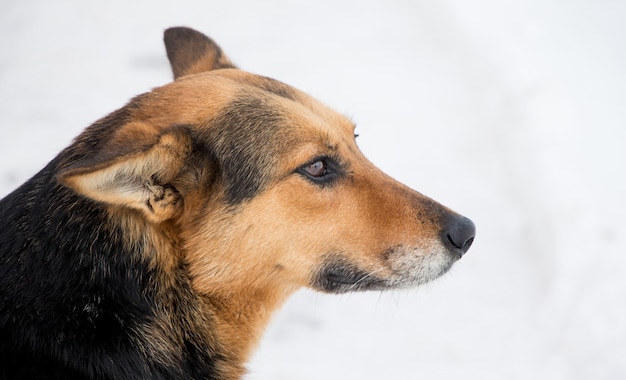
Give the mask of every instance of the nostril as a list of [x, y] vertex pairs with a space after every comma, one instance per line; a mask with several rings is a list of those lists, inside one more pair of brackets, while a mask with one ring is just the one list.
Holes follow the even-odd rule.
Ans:
[[458, 252], [461, 256], [466, 253], [474, 241], [475, 233], [475, 228], [474, 224], [470, 219], [463, 217], [457, 217], [450, 222], [445, 233], [446, 242], [454, 251]]
[[471, 237], [471, 238], [467, 240], [461, 248], [464, 251], [462, 252], [467, 252], [471, 246], [474, 240], [474, 237]]
[[449, 233], [447, 236], [449, 242], [455, 247], [459, 249], [462, 249], [464, 252], [468, 250], [473, 242], [474, 238], [475, 237], [471, 237], [465, 241], [461, 244], [456, 242]]
[[458, 245], [451, 236], [450, 234], [447, 234], [448, 242], [453, 246], [460, 249], [462, 247], [458, 246]]

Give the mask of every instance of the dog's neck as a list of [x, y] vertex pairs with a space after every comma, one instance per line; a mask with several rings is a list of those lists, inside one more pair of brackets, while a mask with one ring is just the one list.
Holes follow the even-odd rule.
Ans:
[[[177, 279], [167, 278], [179, 268], [185, 267], [185, 282], [189, 284], [192, 292], [196, 293], [195, 298], [200, 301], [199, 311], [205, 315], [193, 317], [204, 321], [208, 326], [196, 327], [197, 331], [204, 331], [207, 335], [206, 340], [212, 347], [223, 359], [215, 362], [217, 371], [225, 380], [241, 379], [245, 372], [245, 366], [262, 337], [272, 315], [298, 287], [286, 285], [282, 282], [258, 278], [259, 273], [271, 272], [270, 268], [254, 267], [251, 273], [244, 273], [234, 264], [230, 266], [222, 262], [216, 266], [214, 275], [199, 274], [190, 269], [199, 266], [194, 260], [194, 256], [184, 252], [184, 238], [179, 238], [179, 229], [173, 224], [154, 232], [155, 227], [143, 229], [137, 234], [154, 234], [151, 238], [145, 239], [154, 243], [153, 254], [154, 265], [161, 268], [162, 283], [171, 283]], [[206, 253], [201, 256], [203, 260], [211, 259], [219, 262], [218, 256], [236, 256], [232, 253], [221, 252], [210, 254]], [[199, 321], [188, 321], [188, 325], [198, 325]], [[130, 226], [125, 226], [126, 231], [134, 231]], [[181, 288], [172, 285], [171, 289]], [[172, 299], [177, 297], [164, 297]]]
[[242, 368], [249, 359], [253, 351], [260, 341], [272, 315], [295, 290], [275, 287], [261, 289], [228, 287], [228, 289], [221, 289], [217, 287], [207, 294], [202, 297], [213, 315], [216, 331], [216, 339], [234, 361], [239, 363]]
[[245, 232], [235, 233], [238, 229], [247, 230], [246, 224], [211, 223], [223, 219], [230, 211], [220, 214], [218, 209], [214, 215], [198, 217], [193, 213], [197, 210], [206, 210], [202, 203], [194, 204], [189, 196], [185, 205], [188, 209], [179, 222], [181, 247], [192, 288], [205, 305], [204, 309], [211, 315], [216, 341], [228, 357], [227, 363], [237, 363], [242, 369], [260, 340], [273, 314], [300, 286], [287, 278], [288, 274], [282, 266], [269, 260], [261, 260], [261, 253], [257, 258], [255, 241], [248, 239], [234, 238], [230, 236], [245, 236]]

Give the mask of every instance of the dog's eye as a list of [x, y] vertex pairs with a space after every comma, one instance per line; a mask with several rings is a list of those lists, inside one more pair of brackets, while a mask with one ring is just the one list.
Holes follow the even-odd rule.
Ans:
[[316, 184], [324, 186], [330, 184], [340, 176], [342, 172], [340, 166], [333, 160], [324, 156], [323, 158], [318, 158], [304, 165], [297, 170], [297, 172]]
[[323, 176], [327, 173], [327, 166], [326, 162], [322, 160], [318, 160], [304, 167], [303, 168], [303, 169], [306, 173], [307, 174], [312, 177], [319, 178]]

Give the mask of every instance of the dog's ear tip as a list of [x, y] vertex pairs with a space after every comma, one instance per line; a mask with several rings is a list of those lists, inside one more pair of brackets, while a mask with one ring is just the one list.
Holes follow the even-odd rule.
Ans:
[[180, 40], [188, 40], [192, 38], [197, 38], [201, 40], [207, 40], [212, 41], [207, 36], [200, 32], [192, 28], [184, 26], [176, 26], [174, 27], [170, 27], [165, 30], [163, 35], [164, 41], [167, 47], [171, 46]]
[[176, 33], [184, 31], [195, 31], [194, 29], [184, 26], [172, 26], [174, 27], [169, 27], [165, 29], [164, 34], [167, 36]]
[[69, 176], [66, 170], [62, 169], [61, 169], [56, 173], [54, 174], [52, 178], [55, 183], [63, 185], [67, 187], [68, 187], [68, 180]]
[[204, 34], [192, 28], [181, 26], [166, 28], [163, 37], [167, 55], [172, 67], [175, 79], [187, 75], [223, 68], [236, 68], [217, 44], [210, 38]]

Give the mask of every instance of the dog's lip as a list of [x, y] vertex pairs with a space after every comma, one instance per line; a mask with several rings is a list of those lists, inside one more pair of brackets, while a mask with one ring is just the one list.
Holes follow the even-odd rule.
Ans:
[[367, 274], [360, 274], [358, 275], [345, 273], [341, 271], [336, 271], [330, 268], [325, 274], [325, 278], [329, 281], [337, 284], [348, 285], [354, 285], [358, 283], [367, 277]]
[[363, 270], [354, 265], [343, 260], [335, 259], [328, 261], [321, 271], [317, 274], [314, 287], [332, 293], [338, 293], [361, 290], [385, 289], [388, 287], [386, 281], [374, 275], [368, 271]]
[[339, 293], [364, 290], [381, 290], [388, 289], [387, 284], [383, 281], [368, 274], [356, 277], [344, 276], [337, 274], [327, 273], [323, 281], [323, 289], [335, 293]]

